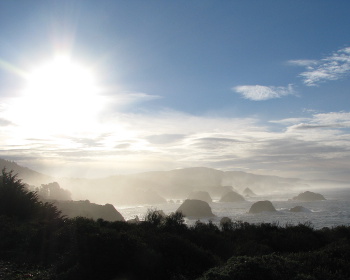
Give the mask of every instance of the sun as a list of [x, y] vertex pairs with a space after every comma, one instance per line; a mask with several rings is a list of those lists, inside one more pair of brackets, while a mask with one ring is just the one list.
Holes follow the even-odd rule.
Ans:
[[57, 55], [53, 59], [34, 67], [25, 75], [26, 83], [22, 95], [23, 111], [27, 113], [24, 122], [34, 123], [43, 127], [49, 127], [57, 130], [60, 129], [67, 133], [90, 126], [92, 122], [95, 122], [103, 102], [96, 79], [96, 74], [93, 68], [85, 66], [74, 61], [71, 57], [64, 55]]
[[26, 78], [28, 83], [27, 86], [26, 91], [33, 96], [46, 97], [61, 99], [67, 98], [83, 98], [92, 94], [96, 89], [95, 78], [91, 70], [78, 64], [73, 62], [68, 56], [57, 56], [52, 60], [36, 68], [29, 73]]

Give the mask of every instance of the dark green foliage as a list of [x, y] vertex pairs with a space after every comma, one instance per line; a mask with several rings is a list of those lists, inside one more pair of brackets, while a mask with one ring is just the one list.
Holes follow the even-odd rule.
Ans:
[[11, 172], [7, 172], [4, 168], [0, 177], [0, 249], [3, 257], [7, 257], [8, 259], [27, 260], [30, 262], [45, 263], [49, 261], [51, 257], [55, 257], [51, 253], [51, 248], [56, 245], [51, 241], [55, 239], [54, 235], [55, 231], [63, 225], [64, 221], [56, 207], [49, 203], [42, 203], [38, 198], [36, 193], [28, 191], [25, 185]]
[[349, 265], [350, 255], [350, 247], [348, 242], [341, 244], [332, 244], [323, 249], [311, 252], [297, 253], [282, 255], [272, 254], [254, 257], [241, 256], [231, 258], [225, 265], [211, 269], [204, 274], [199, 280], [227, 280], [231, 279], [240, 280], [258, 280], [262, 279], [277, 280], [281, 279], [286, 280], [330, 280], [328, 279], [339, 280], [350, 279], [350, 269]]
[[231, 258], [224, 266], [212, 269], [205, 273], [201, 280], [227, 280], [231, 279], [240, 280], [263, 280], [267, 279], [271, 280], [284, 279], [282, 280], [292, 279], [288, 277], [293, 273], [293, 268], [297, 266], [296, 263], [285, 258], [274, 254], [257, 257], [251, 257], [243, 256]]
[[145, 221], [149, 223], [154, 226], [158, 226], [162, 225], [165, 219], [165, 215], [163, 212], [156, 210], [148, 209], [148, 210], [145, 216]]
[[0, 262], [0, 279], [13, 280], [51, 280], [55, 279], [55, 277], [51, 271], [42, 267], [37, 267], [33, 266], [31, 267], [24, 264], [18, 265], [12, 263], [1, 261]]
[[39, 208], [39, 202], [36, 193], [30, 192], [26, 190], [25, 185], [19, 180], [16, 177], [12, 172], [7, 173], [4, 168], [0, 177], [0, 215], [5, 215], [11, 217], [15, 217], [19, 219], [27, 219], [32, 217]]
[[230, 218], [226, 217], [223, 217], [220, 221], [220, 226], [223, 232], [224, 231], [229, 231], [233, 230], [233, 222]]
[[184, 222], [184, 215], [180, 212], [176, 212], [172, 213], [166, 217], [165, 216], [164, 225], [165, 229], [169, 231], [176, 232], [180, 233], [186, 230], [187, 228]]
[[43, 203], [39, 201], [37, 193], [28, 191], [24, 183], [23, 184], [19, 178], [11, 172], [7, 172], [4, 168], [0, 177], [0, 215], [4, 215], [10, 217], [16, 218], [20, 220], [26, 220], [30, 219], [45, 220], [51, 221], [53, 220], [60, 219], [60, 212], [52, 204], [48, 203]]

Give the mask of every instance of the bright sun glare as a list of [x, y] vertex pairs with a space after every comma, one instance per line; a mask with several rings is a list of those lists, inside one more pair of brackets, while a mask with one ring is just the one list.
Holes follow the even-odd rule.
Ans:
[[75, 99], [80, 98], [89, 97], [96, 89], [96, 87], [93, 74], [88, 69], [73, 63], [68, 57], [62, 56], [58, 56], [53, 61], [49, 62], [34, 70], [27, 76], [28, 83], [27, 90], [28, 93], [34, 96], [43, 97], [43, 98], [48, 97], [56, 99], [75, 98]]
[[31, 110], [26, 115], [26, 121], [31, 123], [35, 122], [43, 127], [53, 127], [56, 129], [64, 129], [64, 132], [70, 132], [90, 126], [92, 122], [96, 121], [97, 115], [102, 105], [102, 99], [99, 94], [95, 76], [92, 70], [74, 62], [67, 56], [56, 56], [53, 60], [43, 64], [30, 71], [26, 76], [27, 83], [22, 96], [24, 101], [23, 105], [26, 109], [23, 111]]

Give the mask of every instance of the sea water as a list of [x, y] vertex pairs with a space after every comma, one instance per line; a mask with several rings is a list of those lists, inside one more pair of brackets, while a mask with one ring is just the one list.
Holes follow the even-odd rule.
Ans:
[[[224, 203], [215, 200], [209, 204], [215, 217], [205, 218], [199, 219], [194, 217], [185, 218], [186, 225], [192, 225], [198, 220], [202, 222], [209, 222], [210, 219], [214, 224], [219, 224], [222, 217], [228, 217], [234, 221], [239, 221], [251, 223], [276, 223], [281, 226], [302, 224], [309, 223], [315, 228], [332, 227], [343, 225], [350, 226], [350, 188], [343, 189], [323, 190], [319, 192], [323, 194], [327, 200], [323, 201], [303, 202], [290, 199], [297, 194], [274, 194], [254, 197], [242, 202]], [[181, 202], [175, 203], [167, 203], [163, 204], [122, 207], [115, 206], [126, 220], [132, 219], [138, 216], [140, 220], [144, 219], [145, 215], [149, 209], [163, 210], [167, 215], [177, 210], [181, 204]], [[267, 212], [256, 214], [252, 214], [248, 213], [250, 208], [253, 203], [260, 200], [270, 200], [278, 212]], [[312, 212], [291, 212], [288, 210], [296, 206], [303, 206]]]

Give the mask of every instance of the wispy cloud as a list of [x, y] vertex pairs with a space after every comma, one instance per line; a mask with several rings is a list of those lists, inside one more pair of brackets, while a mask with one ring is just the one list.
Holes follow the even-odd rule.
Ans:
[[284, 125], [288, 125], [302, 122], [310, 119], [308, 118], [286, 118], [288, 119], [276, 120], [271, 120], [268, 122], [273, 123]]
[[151, 135], [145, 138], [149, 141], [149, 142], [156, 145], [167, 144], [173, 143], [181, 140], [186, 136], [182, 134], [158, 134], [156, 135]]
[[289, 63], [297, 65], [306, 67], [306, 71], [302, 72], [300, 75], [303, 79], [304, 84], [308, 86], [315, 86], [323, 82], [333, 80], [337, 80], [342, 78], [350, 74], [350, 47], [346, 47], [335, 52], [329, 56], [322, 59], [318, 61], [312, 60], [295, 60], [289, 61]]
[[288, 63], [292, 65], [294, 65], [308, 67], [315, 65], [318, 63], [317, 60], [311, 60], [306, 59], [302, 60], [289, 60]]
[[10, 121], [3, 118], [0, 118], [0, 126], [7, 126], [12, 125], [14, 124]]
[[257, 85], [243, 85], [232, 88], [234, 91], [240, 94], [246, 99], [252, 100], [255, 101], [260, 101], [278, 98], [285, 96], [290, 95], [295, 93], [291, 84], [290, 84], [286, 87], [267, 86]]
[[[318, 129], [336, 129], [349, 128], [350, 126], [350, 113], [346, 112], [329, 112], [331, 113], [314, 114], [312, 118], [306, 119], [299, 119], [304, 121], [305, 122], [294, 123], [291, 127], [290, 125], [289, 130], [295, 130]], [[287, 122], [289, 120], [282, 120], [279, 122], [283, 122], [283, 121]], [[297, 119], [294, 120], [297, 121]]]
[[112, 91], [110, 95], [106, 95], [106, 101], [107, 105], [106, 106], [105, 111], [110, 111], [114, 112], [116, 110], [124, 110], [138, 104], [162, 98], [162, 97], [157, 95], [153, 95], [141, 92], [114, 92]]
[[343, 125], [335, 124], [321, 125], [315, 124], [303, 123], [299, 123], [301, 124], [294, 125], [289, 128], [292, 129], [303, 130], [312, 129], [329, 128], [340, 128], [344, 127]]

